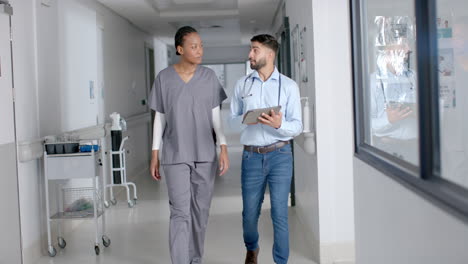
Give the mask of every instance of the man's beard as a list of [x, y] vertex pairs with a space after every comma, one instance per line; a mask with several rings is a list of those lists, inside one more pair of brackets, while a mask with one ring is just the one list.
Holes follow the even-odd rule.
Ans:
[[250, 64], [250, 66], [252, 70], [257, 70], [257, 71], [262, 68], [266, 65], [266, 59], [264, 58], [257, 60], [255, 65], [253, 65], [251, 61]]

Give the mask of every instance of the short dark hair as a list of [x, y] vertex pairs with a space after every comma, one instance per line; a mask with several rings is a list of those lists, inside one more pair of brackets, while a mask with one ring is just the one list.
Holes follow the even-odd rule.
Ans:
[[180, 55], [177, 50], [178, 45], [179, 46], [183, 46], [184, 38], [185, 36], [190, 34], [193, 33], [197, 33], [196, 29], [192, 28], [194, 27], [186, 26], [182, 26], [184, 27], [179, 28], [176, 33], [175, 36], [175, 41], [176, 55]]
[[251, 42], [258, 42], [266, 46], [271, 49], [277, 54], [279, 48], [279, 44], [275, 37], [272, 36], [268, 34], [262, 34], [254, 36], [251, 40]]

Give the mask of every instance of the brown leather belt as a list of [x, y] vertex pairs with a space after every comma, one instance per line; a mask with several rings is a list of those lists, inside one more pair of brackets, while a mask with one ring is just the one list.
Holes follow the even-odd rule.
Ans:
[[275, 150], [283, 147], [291, 143], [288, 141], [280, 141], [278, 142], [270, 145], [264, 146], [244, 146], [244, 150], [246, 151], [253, 152], [261, 154], [263, 154], [274, 151]]

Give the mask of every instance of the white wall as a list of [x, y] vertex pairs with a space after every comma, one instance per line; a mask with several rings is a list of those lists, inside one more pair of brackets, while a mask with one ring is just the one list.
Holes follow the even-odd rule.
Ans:
[[[122, 117], [128, 119], [148, 112], [148, 106], [142, 104], [142, 100], [147, 100], [146, 69], [145, 48], [153, 46], [153, 40], [151, 36], [137, 28], [127, 20], [117, 15], [112, 11], [94, 1], [80, 0], [84, 4], [96, 12], [97, 22], [102, 31], [103, 62], [103, 90], [102, 95], [104, 103], [104, 119], [110, 122], [109, 115], [114, 112], [120, 113]], [[126, 134], [131, 138], [125, 143], [125, 147], [129, 152], [126, 157], [127, 161], [127, 174], [130, 181], [145, 172], [149, 165], [150, 156], [148, 151], [150, 144], [150, 123], [148, 118], [145, 122], [129, 122]]]
[[354, 216], [352, 160], [354, 139], [353, 132], [352, 91], [351, 65], [349, 0], [331, 0], [329, 1], [313, 1], [313, 6], [316, 92], [317, 142], [319, 186], [320, 216], [321, 258], [324, 263], [340, 260], [354, 260]]
[[155, 73], [156, 75], [162, 70], [169, 66], [168, 55], [168, 47], [167, 40], [163, 40], [158, 38], [154, 38], [153, 42], [154, 46], [155, 68]]
[[204, 52], [203, 63], [206, 64], [227, 63], [231, 63], [244, 62], [248, 60], [248, 55], [250, 47], [247, 45], [243, 46], [239, 46], [211, 47], [205, 47]]
[[[22, 143], [34, 140], [46, 135], [57, 134], [67, 130], [95, 124], [98, 111], [97, 98], [102, 95], [105, 103], [105, 116], [114, 111], [121, 112], [124, 117], [146, 112], [147, 107], [141, 104], [141, 99], [146, 99], [145, 67], [144, 46], [153, 44], [150, 36], [133, 26], [126, 20], [94, 1], [81, 0], [51, 1], [51, 6], [47, 7], [34, 0], [13, 0], [14, 15], [13, 20], [15, 85], [17, 89], [16, 117], [18, 141]], [[38, 172], [42, 169], [38, 160], [18, 164], [23, 254], [25, 263], [32, 263], [45, 252], [43, 245], [45, 232], [42, 175]], [[132, 122], [128, 132], [132, 137], [128, 146], [130, 150], [127, 162], [128, 176], [132, 178], [140, 174], [148, 165], [149, 156], [147, 151], [139, 151], [149, 144], [149, 122]], [[97, 80], [98, 25], [103, 29], [102, 40], [105, 49], [103, 65], [104, 91], [100, 92], [97, 83], [94, 101], [89, 98], [89, 80]]]
[[0, 76], [0, 156], [0, 177], [2, 181], [0, 187], [0, 201], [1, 199], [0, 210], [2, 213], [0, 220], [0, 224], [4, 229], [0, 238], [0, 263], [17, 263], [21, 262], [21, 247], [19, 217], [18, 184], [16, 161], [16, 151], [14, 129], [15, 131], [14, 121], [13, 102], [11, 52], [10, 45], [10, 16], [0, 11], [0, 65], [1, 69]]
[[451, 264], [468, 263], [468, 252], [466, 248], [468, 241], [468, 223], [464, 223], [405, 187], [356, 158], [354, 159], [355, 191], [356, 247], [356, 263], [363, 264], [437, 264], [444, 263]]
[[[0, 209], [2, 213], [0, 221], [0, 225], [4, 228], [0, 242], [0, 263], [21, 263], [21, 233], [19, 221], [20, 217], [18, 195], [18, 187], [16, 163], [16, 147], [14, 142], [9, 144], [0, 144], [0, 165], [2, 169], [1, 173], [2, 183], [0, 187], [0, 198], [2, 202], [0, 205]], [[2, 85], [0, 88], [4, 88]]]
[[[15, 0], [10, 2], [14, 9], [14, 14], [12, 17], [12, 30], [14, 34], [13, 42], [16, 97], [15, 109], [16, 113], [17, 138], [19, 142], [31, 141], [39, 138], [39, 120], [36, 65], [37, 61], [35, 46], [36, 41], [35, 34], [35, 9], [33, 1], [27, 1]], [[21, 211], [22, 244], [23, 248], [31, 248], [40, 236], [42, 228], [40, 219], [42, 208], [41, 204], [39, 200], [43, 186], [39, 172], [39, 161], [36, 160], [24, 163], [18, 163], [18, 177]], [[23, 251], [24, 263], [31, 263], [31, 258], [29, 252]], [[37, 249], [35, 254], [39, 254], [39, 249]]]
[[237, 81], [242, 77], [246, 75], [246, 64], [244, 63], [237, 63], [235, 64], [226, 64], [225, 67], [225, 88], [224, 86], [225, 91], [228, 96], [228, 99], [224, 102], [226, 103], [230, 103], [231, 97], [234, 92], [234, 87]]
[[146, 112], [147, 106], [141, 104], [141, 100], [146, 98], [146, 94], [145, 43], [151, 47], [153, 43], [152, 38], [147, 34], [139, 30], [127, 21], [101, 5], [96, 5], [96, 9], [98, 14], [98, 19], [103, 26], [104, 68], [104, 94], [106, 118], [113, 112], [118, 112], [124, 117], [128, 117]]
[[26, 30], [25, 34], [33, 35], [34, 29], [37, 31], [36, 36], [37, 67], [38, 97], [38, 105], [40, 125], [40, 136], [51, 135], [62, 132], [61, 103], [62, 92], [59, 88], [61, 85], [59, 77], [61, 73], [60, 67], [58, 25], [58, 6], [54, 0], [49, 8], [41, 5], [40, 1], [36, 1], [28, 0], [33, 3], [36, 15], [36, 21], [33, 21], [32, 27]]
[[[129, 22], [95, 1], [77, 0], [68, 0], [64, 1], [53, 1], [50, 7], [39, 5], [38, 22], [46, 21], [38, 25], [38, 34], [49, 34], [44, 38], [39, 38], [38, 44], [39, 64], [39, 75], [41, 136], [77, 129], [96, 124], [100, 110], [98, 104], [102, 102], [101, 120], [109, 120], [109, 115], [113, 112], [119, 112], [123, 118], [127, 118], [148, 112], [148, 108], [141, 101], [147, 99], [145, 50], [145, 46], [152, 46], [152, 39], [148, 34], [136, 28]], [[128, 135], [133, 135], [126, 144], [126, 148], [131, 151], [127, 157], [128, 178], [132, 178], [146, 168], [149, 156], [147, 151], [139, 151], [141, 146], [149, 145], [149, 123], [136, 122], [134, 127], [129, 127]], [[94, 83], [94, 99], [90, 97], [90, 82]], [[52, 71], [44, 69], [53, 61]], [[58, 104], [62, 107], [50, 109], [51, 104]], [[98, 40], [103, 49], [102, 53], [98, 51]], [[49, 47], [59, 51], [58, 55], [52, 52]], [[57, 38], [59, 43], [54, 43]], [[98, 59], [98, 54], [103, 57]], [[62, 122], [57, 122], [57, 117]], [[50, 102], [51, 97], [55, 100]], [[60, 26], [56, 28], [58, 22]]]
[[331, 225], [321, 231], [321, 236], [325, 243], [332, 243], [340, 241], [352, 242], [354, 238], [353, 229], [353, 187], [352, 160], [354, 139], [353, 134], [352, 89], [351, 68], [350, 29], [349, 1], [341, 0], [324, 1], [313, 1], [314, 27], [315, 63], [316, 92], [317, 140], [319, 171], [319, 180], [325, 184], [320, 186], [325, 188], [320, 193], [319, 199], [327, 201], [321, 209], [321, 222]]
[[307, 237], [307, 241], [309, 244], [311, 256], [316, 263], [320, 263], [320, 233], [319, 204], [319, 184], [317, 174], [317, 156], [308, 154], [297, 144], [295, 144], [294, 153], [295, 178], [296, 194], [296, 209], [300, 222]]
[[[295, 163], [296, 209], [300, 220], [304, 227], [311, 249], [313, 260], [319, 264], [320, 259], [320, 232], [319, 209], [319, 189], [317, 155], [311, 155], [306, 153], [301, 145], [295, 144]], [[300, 29], [306, 27], [307, 31], [305, 41], [307, 68], [307, 74], [309, 77], [309, 82], [305, 83], [298, 78], [295, 79], [299, 86], [302, 97], [309, 97], [311, 112], [315, 103], [315, 89], [316, 85], [315, 81], [314, 60], [313, 25], [312, 12], [312, 0], [306, 0], [294, 1], [290, 0], [286, 2], [285, 11], [285, 15], [289, 17], [291, 31], [297, 24]], [[278, 26], [281, 24], [278, 20]], [[281, 14], [279, 17], [282, 20]]]
[[84, 127], [95, 125], [98, 112], [97, 99], [91, 99], [90, 92], [90, 82], [94, 82], [97, 91], [97, 32], [96, 11], [78, 1], [65, 0], [63, 1], [52, 1], [50, 6], [41, 5], [40, 1], [36, 1], [37, 15], [37, 41], [38, 63], [39, 102], [40, 124], [41, 136], [59, 133]]
[[291, 30], [299, 23], [299, 28], [307, 27], [306, 36], [306, 58], [308, 62], [309, 83], [300, 83], [301, 91], [301, 96], [308, 96], [311, 103], [311, 112], [315, 107], [315, 128], [317, 144], [317, 155], [308, 155], [299, 147], [295, 148], [296, 167], [297, 209], [299, 217], [305, 226], [312, 244], [314, 259], [321, 263], [331, 263], [354, 260], [354, 222], [352, 161], [353, 149], [352, 97], [349, 12], [348, 1], [342, 0], [318, 1], [312, 0], [290, 1], [286, 1], [286, 15], [290, 20]]
[[[2, 88], [0, 91], [0, 96], [1, 100], [0, 107], [0, 113], [2, 113], [0, 121], [7, 127], [12, 127], [14, 123], [13, 98], [12, 82], [11, 61], [11, 53], [9, 37], [10, 33], [9, 22], [9, 15], [0, 12], [0, 18], [2, 23], [0, 29], [0, 43], [2, 48], [0, 52], [0, 63], [1, 68], [0, 77], [0, 84]], [[0, 145], [14, 142], [14, 129], [2, 129], [0, 133]]]
[[73, 1], [68, 0], [56, 2], [59, 6], [59, 42], [61, 54], [60, 55], [60, 87], [56, 87], [62, 91], [61, 103], [62, 131], [68, 131], [96, 125], [98, 112], [97, 103], [97, 32], [96, 13], [94, 10], [83, 5], [78, 1]]

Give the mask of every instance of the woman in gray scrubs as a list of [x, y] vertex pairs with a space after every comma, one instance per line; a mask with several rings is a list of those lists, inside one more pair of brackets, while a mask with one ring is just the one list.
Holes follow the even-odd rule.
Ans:
[[[173, 264], [197, 264], [202, 262], [205, 234], [213, 191], [215, 177], [218, 173], [222, 175], [228, 170], [229, 162], [225, 138], [221, 127], [220, 104], [226, 99], [226, 95], [213, 70], [199, 65], [202, 61], [203, 51], [202, 41], [196, 30], [190, 27], [181, 27], [175, 35], [175, 46], [180, 59], [179, 63], [162, 70], [156, 78], [150, 97], [150, 107], [156, 111], [154, 127], [152, 160], [150, 170], [152, 177], [157, 180], [161, 179], [159, 164], [161, 163], [166, 179], [169, 197], [170, 213], [170, 225], [169, 236], [171, 260]], [[215, 132], [217, 142], [221, 148], [218, 163], [215, 139], [212, 132]], [[159, 152], [161, 140], [163, 144], [161, 158]]]

